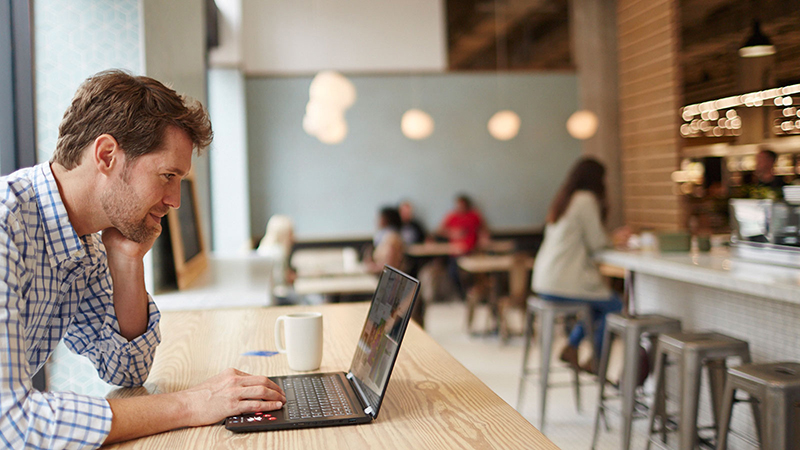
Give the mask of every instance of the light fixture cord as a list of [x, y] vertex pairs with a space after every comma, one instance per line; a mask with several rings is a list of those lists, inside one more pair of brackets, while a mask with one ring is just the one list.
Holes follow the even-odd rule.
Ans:
[[501, 67], [507, 70], [508, 68], [507, 43], [507, 35], [504, 33], [501, 46], [501, 35], [500, 31], [501, 19], [501, 13], [498, 0], [494, 0], [495, 17], [495, 26], [496, 66], [496, 75], [498, 95], [497, 101], [499, 105], [503, 105], [506, 98], [506, 87], [503, 79], [500, 74]]

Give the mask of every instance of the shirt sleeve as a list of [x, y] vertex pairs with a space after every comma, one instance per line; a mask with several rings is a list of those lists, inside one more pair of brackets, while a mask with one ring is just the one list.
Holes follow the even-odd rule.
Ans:
[[7, 448], [97, 448], [103, 443], [111, 429], [112, 412], [106, 399], [85, 396], [72, 393], [44, 393], [33, 389], [31, 379], [33, 370], [27, 360], [27, 348], [21, 312], [25, 302], [21, 295], [22, 290], [20, 281], [23, 270], [21, 255], [5, 227], [0, 227], [0, 365], [3, 374], [0, 380], [0, 446]]
[[161, 341], [161, 337], [159, 325], [160, 313], [152, 298], [148, 296], [149, 319], [146, 332], [130, 341], [121, 335], [113, 303], [113, 284], [105, 260], [88, 279], [87, 295], [81, 302], [79, 309], [64, 337], [65, 345], [72, 351], [87, 357], [92, 361], [102, 379], [111, 384], [127, 387], [140, 386], [146, 380], [153, 362], [156, 348]]

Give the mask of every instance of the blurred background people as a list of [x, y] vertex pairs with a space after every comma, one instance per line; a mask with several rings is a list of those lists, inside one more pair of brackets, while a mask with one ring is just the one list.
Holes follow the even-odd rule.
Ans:
[[[544, 239], [535, 261], [532, 279], [532, 289], [542, 298], [553, 301], [587, 303], [592, 307], [595, 335], [595, 354], [590, 363], [581, 366], [586, 370], [594, 372], [593, 360], [600, 354], [606, 314], [621, 311], [622, 304], [618, 296], [606, 285], [591, 255], [611, 244], [604, 226], [608, 210], [606, 199], [604, 166], [595, 159], [583, 158], [576, 163], [553, 200], [547, 214]], [[578, 347], [585, 334], [583, 323], [579, 323], [572, 329], [568, 344], [561, 353], [561, 359], [577, 368], [578, 364]], [[621, 229], [617, 234], [618, 239], [623, 240], [627, 229]]]
[[365, 264], [369, 271], [379, 273], [385, 264], [402, 270], [405, 247], [403, 239], [400, 233], [402, 223], [399, 212], [396, 208], [388, 207], [383, 207], [379, 213], [377, 223], [377, 230], [373, 239], [373, 249], [365, 255]]
[[465, 299], [465, 291], [457, 263], [457, 257], [472, 252], [480, 242], [489, 240], [489, 233], [482, 215], [475, 207], [470, 197], [463, 193], [458, 195], [455, 200], [455, 208], [445, 216], [436, 232], [438, 236], [447, 238], [454, 248], [454, 254], [449, 258], [447, 268], [449, 276], [455, 286], [460, 298]]
[[398, 209], [401, 218], [402, 224], [400, 231], [403, 239], [407, 245], [411, 245], [421, 243], [425, 241], [427, 233], [423, 225], [415, 218], [414, 213], [413, 206], [408, 200], [404, 200], [399, 204]]
[[295, 271], [291, 268], [289, 263], [294, 241], [293, 222], [290, 217], [283, 215], [273, 215], [268, 222], [265, 234], [257, 249], [257, 254], [269, 259], [272, 267], [269, 277], [272, 295], [277, 303], [282, 304], [292, 303], [291, 287], [296, 276]]

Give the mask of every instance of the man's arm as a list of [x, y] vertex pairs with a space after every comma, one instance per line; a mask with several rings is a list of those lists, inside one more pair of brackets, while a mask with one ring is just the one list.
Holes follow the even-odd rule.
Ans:
[[277, 385], [266, 377], [250, 375], [235, 369], [229, 369], [197, 386], [180, 392], [128, 398], [108, 399], [113, 413], [111, 431], [103, 444], [109, 444], [180, 428], [215, 424], [232, 415], [280, 409], [286, 400], [285, 395]]

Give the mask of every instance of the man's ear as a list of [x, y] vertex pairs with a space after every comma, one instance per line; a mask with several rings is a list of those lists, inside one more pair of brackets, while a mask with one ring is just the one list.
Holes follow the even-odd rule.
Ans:
[[99, 171], [105, 175], [108, 176], [124, 164], [124, 155], [115, 138], [108, 134], [102, 134], [96, 138], [92, 146], [92, 151], [93, 161]]

